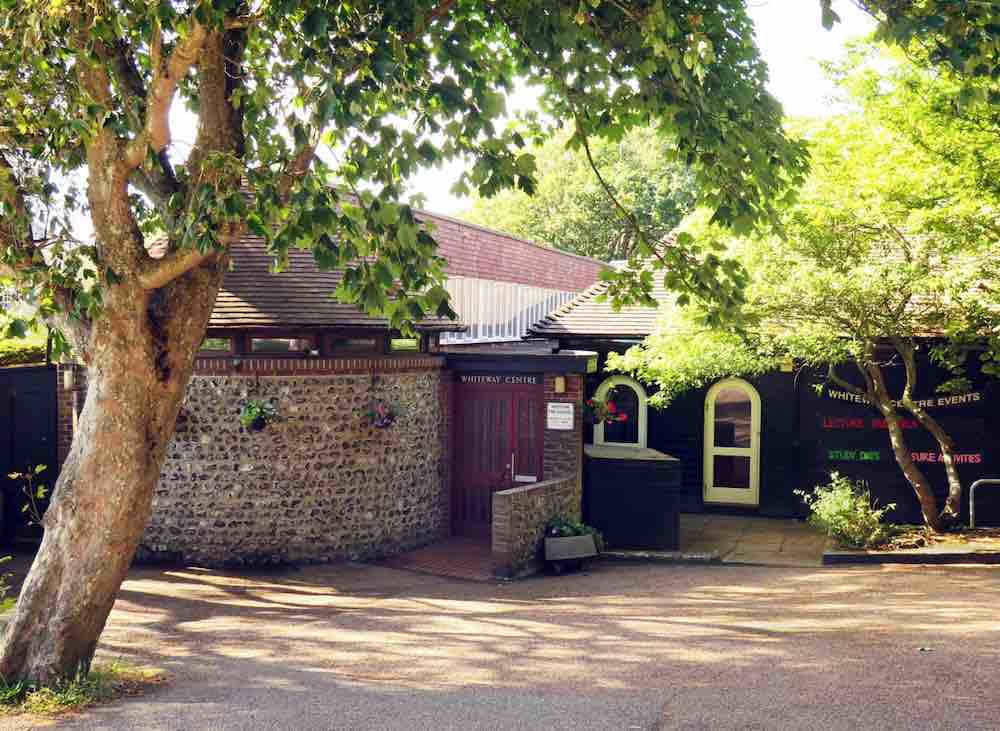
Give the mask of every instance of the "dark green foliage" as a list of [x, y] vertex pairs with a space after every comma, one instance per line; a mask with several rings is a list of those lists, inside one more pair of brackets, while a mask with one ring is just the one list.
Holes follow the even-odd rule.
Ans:
[[[167, 234], [171, 248], [204, 251], [224, 248], [242, 224], [268, 240], [278, 270], [292, 248], [311, 248], [319, 267], [348, 269], [335, 297], [388, 317], [391, 327], [407, 331], [413, 322], [429, 315], [451, 316], [432, 232], [417, 219], [405, 196], [406, 181], [421, 168], [462, 157], [469, 164], [456, 189], [489, 197], [507, 188], [533, 193], [538, 185], [535, 160], [528, 146], [563, 126], [570, 148], [585, 153], [618, 143], [631, 128], [655, 124], [670, 142], [669, 157], [689, 171], [717, 221], [743, 228], [772, 219], [785, 191], [803, 174], [804, 149], [783, 134], [780, 105], [765, 91], [766, 74], [742, 0], [655, 2], [562, 1], [390, 0], [368, 3], [321, 0], [255, 3], [197, 0], [152, 5], [111, 0], [97, 4], [0, 1], [0, 91], [11, 114], [0, 121], [0, 145], [36, 218], [45, 217], [54, 251], [72, 243], [70, 216], [85, 200], [65, 174], [81, 168], [93, 140], [112, 134], [123, 146], [141, 137], [149, 88], [155, 81], [160, 37], [168, 38], [160, 58], [198, 34], [228, 28], [226, 74], [231, 87], [228, 101], [241, 120], [243, 137], [228, 150], [174, 154], [172, 167], [152, 148], [131, 180], [145, 194], [131, 196], [132, 215], [142, 232]], [[16, 267], [22, 285], [45, 289], [41, 299], [90, 317], [100, 313], [102, 288], [126, 282], [130, 272], [115, 267], [99, 246], [66, 256], [66, 266], [53, 268], [22, 247], [1, 247], [0, 263]], [[731, 310], [741, 300], [739, 273], [720, 268], [718, 259], [689, 241], [661, 253], [670, 286]], [[544, 117], [507, 124], [505, 98], [516, 78], [543, 88]], [[648, 257], [658, 240], [657, 225], [623, 207], [618, 211], [632, 231], [624, 258]], [[177, 94], [196, 114], [207, 110], [199, 80], [218, 71], [204, 57], [179, 86]], [[106, 99], [85, 91], [77, 75], [83, 62], [112, 77]], [[650, 282], [621, 275], [611, 295], [617, 301], [645, 298]], [[254, 190], [248, 201], [236, 187], [241, 178]], [[96, 273], [97, 287], [80, 286], [88, 272]]]
[[46, 359], [46, 346], [44, 341], [40, 342], [35, 340], [12, 338], [0, 340], [0, 367], [19, 365], [44, 363]]
[[[878, 36], [905, 47], [918, 46], [932, 64], [942, 67], [965, 79], [1000, 79], [1000, 45], [996, 42], [1000, 34], [1000, 4], [991, 0], [870, 0], [861, 0], [860, 4], [868, 9], [880, 22]], [[829, 0], [821, 0], [825, 7], [829, 5]]]
[[604, 540], [602, 534], [596, 529], [579, 521], [570, 519], [563, 516], [556, 516], [547, 521], [544, 532], [545, 537], [567, 537], [589, 535], [593, 536], [596, 547], [599, 552], [604, 550]]
[[[627, 257], [636, 244], [637, 233], [616, 207], [596, 176], [583, 152], [565, 149], [571, 131], [564, 130], [532, 153], [537, 157], [538, 176], [537, 188], [533, 196], [518, 190], [505, 191], [491, 198], [478, 198], [462, 218], [563, 250], [607, 261]], [[674, 146], [671, 138], [650, 127], [629, 131], [620, 141], [600, 140], [591, 145], [593, 158], [603, 178], [622, 205], [630, 211], [646, 237], [656, 241], [665, 237], [692, 208], [697, 196], [693, 177], [684, 164], [674, 159]]]
[[254, 399], [249, 399], [241, 408], [239, 416], [239, 420], [242, 426], [249, 431], [258, 431], [264, 428], [278, 418], [278, 413], [277, 408], [272, 401], [268, 400]]

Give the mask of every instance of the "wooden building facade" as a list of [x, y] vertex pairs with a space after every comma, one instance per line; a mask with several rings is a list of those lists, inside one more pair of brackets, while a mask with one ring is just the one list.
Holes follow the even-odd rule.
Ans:
[[[614, 312], [609, 303], [597, 301], [607, 284], [598, 283], [530, 328], [530, 337], [555, 341], [559, 347], [597, 351], [599, 370], [588, 377], [585, 397], [605, 396], [614, 388], [614, 399], [629, 415], [628, 426], [613, 424], [588, 429], [584, 439], [589, 443], [615, 443], [655, 449], [680, 459], [682, 464], [681, 511], [744, 512], [777, 517], [803, 517], [807, 511], [798, 492], [827, 481], [833, 471], [864, 481], [881, 505], [895, 504], [888, 518], [896, 522], [922, 522], [914, 492], [895, 461], [884, 422], [877, 411], [861, 399], [825, 382], [824, 375], [791, 366], [750, 380], [731, 378], [680, 395], [666, 409], [647, 407], [646, 401], [656, 387], [605, 369], [608, 352], [623, 353], [652, 332], [661, 311], [674, 299], [659, 286], [654, 292], [662, 308], [631, 307]], [[958, 469], [966, 491], [962, 501], [962, 519], [968, 521], [969, 487], [975, 479], [1000, 477], [1000, 382], [974, 372], [969, 391], [950, 395], [938, 393], [935, 387], [947, 377], [924, 357], [920, 363], [919, 398], [956, 440]], [[933, 483], [941, 505], [948, 489], [938, 447], [933, 437], [912, 420], [903, 421], [908, 448]], [[1000, 525], [1000, 491], [977, 494], [977, 524]], [[887, 368], [887, 381], [892, 392], [901, 392], [903, 368]]]

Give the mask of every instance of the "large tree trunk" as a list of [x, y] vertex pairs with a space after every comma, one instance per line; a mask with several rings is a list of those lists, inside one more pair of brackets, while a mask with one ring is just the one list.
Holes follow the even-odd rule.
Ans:
[[961, 501], [963, 488], [954, 459], [955, 444], [953, 440], [936, 419], [914, 401], [912, 395], [916, 387], [917, 375], [916, 354], [914, 346], [907, 341], [897, 340], [893, 344], [902, 357], [906, 371], [907, 379], [901, 403], [935, 439], [939, 445], [948, 483], [948, 493], [945, 504], [940, 514], [940, 523], [943, 528], [956, 524], [960, 519]]
[[934, 436], [939, 445], [948, 483], [948, 492], [945, 504], [940, 513], [940, 522], [943, 527], [950, 527], [959, 522], [960, 516], [963, 487], [954, 458], [955, 444], [953, 439], [927, 411], [915, 405], [907, 407], [925, 429]]
[[[65, 462], [43, 522], [44, 538], [21, 592], [13, 618], [5, 628], [0, 649], [0, 674], [6, 681], [27, 680], [43, 683], [88, 671], [100, 635], [149, 518], [153, 491], [226, 265], [225, 256], [173, 252], [158, 266], [148, 258], [128, 194], [129, 178], [146, 156], [133, 157], [107, 124], [87, 142], [88, 194], [103, 281], [101, 311], [90, 326], [74, 328], [73, 341], [88, 365], [88, 393], [70, 454]], [[203, 42], [184, 49], [192, 57], [163, 63], [155, 76], [158, 86], [145, 110], [153, 125], [135, 139], [159, 143], [154, 152], [163, 153], [169, 140], [167, 116], [174, 89], [197, 58], [200, 111], [197, 141], [186, 163], [192, 179], [236, 191], [240, 177], [233, 167], [207, 163], [219, 152], [233, 162], [243, 158], [242, 114], [238, 95], [245, 30], [205, 32]], [[111, 77], [99, 63], [79, 63], [80, 83], [92, 96], [111, 105]], [[239, 225], [226, 223], [218, 239], [224, 242], [239, 235]]]
[[[216, 291], [219, 275], [213, 268], [188, 274], [165, 293], [172, 301], [154, 301], [148, 293], [120, 286], [95, 326], [90, 339], [87, 395], [69, 456], [65, 462], [44, 519], [44, 537], [19, 597], [15, 614], [4, 630], [0, 655], [0, 673], [6, 680], [19, 679], [45, 683], [87, 672], [100, 635], [142, 535], [150, 513], [152, 496]], [[170, 322], [190, 330], [172, 333], [158, 318], [163, 311], [171, 311]]]
[[892, 449], [898, 465], [917, 496], [925, 523], [934, 530], [940, 531], [943, 527], [932, 486], [924, 473], [913, 459], [910, 449], [905, 442], [904, 433], [899, 420], [899, 415], [894, 406], [890, 403], [877, 405], [887, 423]]
[[906, 443], [904, 432], [900, 423], [899, 413], [887, 390], [881, 368], [877, 363], [866, 366], [869, 389], [869, 398], [886, 420], [892, 449], [898, 465], [917, 496], [925, 523], [935, 531], [940, 531], [943, 527], [932, 486], [924, 473], [913, 459], [911, 450]]

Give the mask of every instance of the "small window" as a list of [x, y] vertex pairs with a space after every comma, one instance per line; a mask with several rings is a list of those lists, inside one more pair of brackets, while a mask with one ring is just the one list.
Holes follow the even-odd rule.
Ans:
[[328, 342], [329, 352], [334, 355], [348, 353], [372, 353], [377, 350], [378, 342], [377, 338], [373, 337], [356, 337], [330, 336]]
[[615, 376], [607, 379], [599, 385], [594, 394], [594, 398], [614, 403], [615, 413], [624, 415], [623, 419], [594, 425], [593, 444], [612, 444], [622, 446], [647, 447], [647, 397], [644, 387], [633, 379], [622, 376]]
[[315, 349], [315, 343], [311, 338], [305, 337], [298, 338], [251, 338], [251, 352], [269, 354], [304, 354]]
[[420, 343], [418, 338], [392, 338], [390, 341], [390, 351], [395, 352], [419, 351], [420, 347]]
[[232, 343], [231, 338], [217, 337], [206, 337], [202, 342], [200, 348], [200, 352], [219, 353], [230, 353], [232, 350]]
[[604, 443], [636, 444], [639, 442], [638, 432], [639, 426], [639, 398], [637, 392], [629, 386], [620, 384], [609, 389], [606, 398], [609, 404], [614, 404], [616, 413], [621, 420], [604, 423]]

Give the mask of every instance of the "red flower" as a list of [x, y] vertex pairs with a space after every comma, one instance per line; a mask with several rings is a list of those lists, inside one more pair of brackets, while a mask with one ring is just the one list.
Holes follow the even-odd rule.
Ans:
[[609, 413], [613, 414], [616, 413], [617, 409], [616, 404], [612, 401], [608, 402], [607, 406]]

